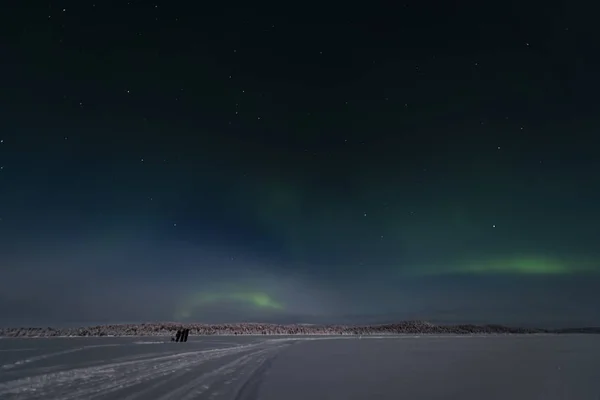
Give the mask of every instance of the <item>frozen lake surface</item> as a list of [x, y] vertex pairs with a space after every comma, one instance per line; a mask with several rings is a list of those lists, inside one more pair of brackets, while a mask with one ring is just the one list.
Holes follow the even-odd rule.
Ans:
[[181, 400], [202, 399], [223, 400], [370, 399], [529, 399], [555, 399], [600, 400], [600, 335], [424, 336], [381, 337], [243, 337], [235, 336], [191, 337], [187, 343], [173, 343], [161, 338], [74, 338], [0, 339], [0, 399], [138, 399]]

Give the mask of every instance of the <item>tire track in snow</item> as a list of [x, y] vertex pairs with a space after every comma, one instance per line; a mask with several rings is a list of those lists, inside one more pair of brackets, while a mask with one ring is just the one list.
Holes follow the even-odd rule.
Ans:
[[[263, 379], [264, 379], [268, 372], [274, 359], [280, 354], [278, 353], [273, 356], [263, 360], [260, 364], [257, 369], [254, 370], [250, 376], [236, 393], [234, 400], [253, 400], [258, 399], [259, 389]], [[290, 345], [294, 343], [293, 341]]]
[[[207, 361], [250, 350], [263, 343], [252, 344], [220, 349], [214, 349], [173, 354], [164, 356], [106, 364], [99, 366], [80, 368], [14, 380], [0, 384], [0, 398], [6, 399], [15, 398], [42, 399], [51, 398], [55, 399], [72, 400], [95, 397], [111, 393], [164, 376], [199, 365]], [[67, 352], [79, 351], [82, 349], [73, 349]], [[52, 356], [59, 355], [53, 352]]]
[[101, 347], [110, 347], [121, 346], [121, 344], [108, 344], [104, 345], [93, 345], [70, 349], [52, 353], [48, 353], [37, 356], [30, 357], [25, 359], [19, 360], [13, 363], [5, 364], [0, 367], [2, 370], [7, 370], [19, 367], [24, 365], [43, 360], [54, 357], [77, 352], [89, 349]]
[[[64, 372], [69, 370], [86, 368], [98, 366], [106, 365], [106, 361], [98, 360], [92, 360], [85, 364], [75, 367], [68, 364], [60, 364], [43, 367], [32, 367], [27, 370], [27, 375], [32, 376], [48, 374], [52, 372]], [[166, 355], [173, 354], [173, 351], [162, 351], [164, 352], [147, 353], [136, 355], [125, 356], [112, 359], [111, 362], [116, 363], [126, 361], [141, 360]], [[10, 376], [11, 374], [19, 379], [22, 370], [18, 369], [12, 369], [4, 372], [5, 376]]]
[[210, 372], [203, 374], [184, 385], [156, 399], [159, 400], [192, 400], [201, 398], [218, 399], [216, 398], [231, 399], [236, 397], [237, 393], [245, 383], [261, 365], [263, 365], [268, 356], [276, 354], [282, 347], [286, 347], [288, 345], [281, 345], [262, 349], [242, 356]]
[[0, 349], [0, 352], [14, 352], [27, 351], [31, 351], [38, 350], [38, 348], [17, 348], [13, 349]]
[[[208, 357], [199, 362], [192, 365], [191, 364], [177, 370], [164, 371], [164, 373], [160, 373], [151, 377], [147, 380], [159, 381], [150, 385], [143, 385], [140, 389], [129, 395], [124, 397], [120, 396], [119, 399], [124, 400], [129, 400], [153, 398], [157, 398], [156, 392], [167, 385], [175, 383], [179, 380], [184, 379], [186, 375], [193, 375], [193, 368], [212, 361], [216, 361], [229, 356], [241, 354], [245, 354], [254, 350], [248, 349], [245, 345], [244, 348], [237, 351], [220, 354], [216, 356]], [[97, 397], [101, 397], [113, 392], [112, 390], [100, 392]], [[168, 394], [175, 392], [181, 392], [181, 385], [177, 389], [169, 391]], [[113, 391], [119, 391], [123, 387], [119, 387]], [[128, 387], [136, 386], [141, 384], [137, 383]], [[241, 346], [235, 346], [237, 350]], [[181, 400], [178, 396], [176, 399]], [[257, 351], [255, 350], [251, 355]]]

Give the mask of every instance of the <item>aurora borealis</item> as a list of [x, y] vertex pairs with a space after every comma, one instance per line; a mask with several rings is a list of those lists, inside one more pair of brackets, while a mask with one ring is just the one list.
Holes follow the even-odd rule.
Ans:
[[348, 322], [418, 319], [447, 322], [577, 325], [600, 325], [600, 163], [596, 98], [598, 55], [593, 49], [595, 20], [574, 10], [505, 4], [491, 13], [489, 4], [465, 8], [408, 3], [385, 9], [347, 10], [348, 16], [300, 15], [290, 8], [262, 9], [253, 5], [194, 5], [188, 2], [133, 1], [116, 7], [98, 3], [66, 1], [14, 7], [1, 65], [0, 190], [0, 324], [82, 323], [161, 320], [228, 321]]

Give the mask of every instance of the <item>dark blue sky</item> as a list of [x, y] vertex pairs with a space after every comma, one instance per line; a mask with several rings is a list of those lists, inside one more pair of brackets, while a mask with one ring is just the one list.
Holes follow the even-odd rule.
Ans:
[[597, 28], [585, 11], [558, 2], [537, 6], [511, 2], [429, 6], [417, 2], [339, 12], [298, 10], [285, 3], [277, 8], [234, 5], [202, 7], [187, 2], [133, 1], [115, 7], [100, 3], [63, 1], [12, 8], [1, 50], [0, 82], [0, 322], [6, 324], [169, 320], [232, 321], [236, 320], [354, 322], [412, 319], [452, 322], [578, 325], [600, 324], [600, 231], [600, 179], [598, 85]]

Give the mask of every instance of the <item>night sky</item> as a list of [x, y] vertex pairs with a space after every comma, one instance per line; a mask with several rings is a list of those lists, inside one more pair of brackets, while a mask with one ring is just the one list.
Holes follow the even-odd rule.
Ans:
[[283, 2], [262, 7], [251, 3], [129, 0], [120, 2], [84, 1], [17, 2], [2, 13], [0, 57], [0, 324], [49, 324], [127, 322], [158, 320], [213, 322], [235, 321], [363, 323], [421, 319], [437, 322], [486, 322], [543, 326], [600, 324], [600, 86], [597, 20], [593, 13], [568, 2], [477, 2], [458, 7], [451, 2], [406, 2], [380, 7], [375, 3], [340, 7]]

